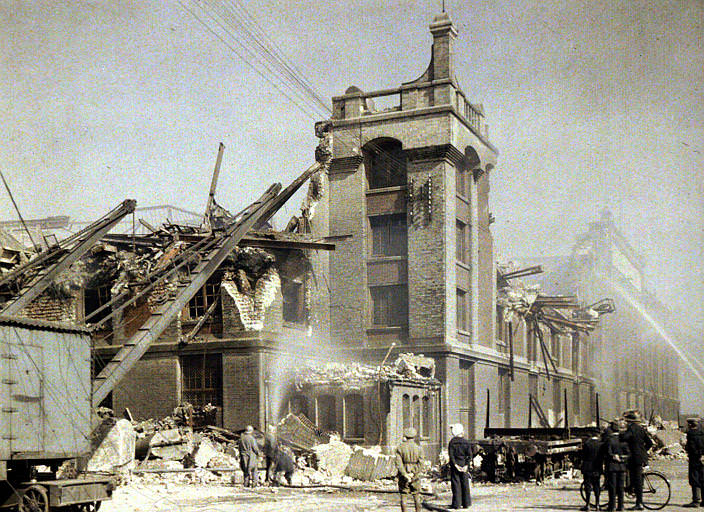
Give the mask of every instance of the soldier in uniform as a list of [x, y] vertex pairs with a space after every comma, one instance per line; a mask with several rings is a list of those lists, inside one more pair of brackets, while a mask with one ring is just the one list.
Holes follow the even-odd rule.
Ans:
[[602, 473], [603, 466], [602, 453], [602, 442], [599, 436], [596, 434], [584, 441], [581, 453], [581, 470], [583, 475], [585, 492], [586, 504], [581, 510], [585, 511], [589, 510], [590, 499], [593, 491], [595, 502], [593, 509], [599, 509], [600, 487], [600, 477]]
[[416, 429], [412, 428], [406, 428], [403, 433], [404, 440], [399, 445], [396, 450], [396, 464], [398, 471], [398, 477], [400, 497], [401, 511], [406, 512], [406, 506], [404, 500], [405, 495], [409, 494], [413, 497], [415, 508], [415, 512], [421, 512], [420, 489], [421, 491], [420, 478], [423, 457], [420, 446], [414, 440], [417, 435]]
[[258, 468], [258, 457], [260, 453], [259, 447], [253, 435], [253, 427], [248, 425], [240, 437], [238, 444], [240, 459], [240, 466], [243, 472], [244, 478], [244, 486], [256, 487], [258, 483], [257, 466]]
[[641, 423], [640, 415], [635, 411], [630, 411], [623, 415], [628, 425], [626, 431], [622, 434], [622, 438], [628, 445], [630, 455], [627, 466], [629, 473], [630, 481], [630, 485], [636, 497], [636, 503], [632, 510], [643, 510], [643, 467], [647, 464], [648, 458], [648, 450], [652, 447], [653, 443], [649, 435]]
[[464, 430], [462, 424], [457, 424], [450, 426], [453, 437], [449, 442], [448, 453], [450, 461], [450, 472], [452, 496], [452, 503], [450, 508], [456, 509], [469, 507], [471, 504], [471, 499], [469, 483], [469, 468], [473, 457], [471, 443], [464, 436]]
[[686, 438], [685, 450], [688, 456], [688, 471], [689, 483], [692, 489], [692, 502], [683, 506], [689, 508], [704, 507], [704, 465], [702, 464], [704, 456], [704, 432], [701, 426], [701, 420], [698, 418], [687, 418], [687, 424], [688, 428]]

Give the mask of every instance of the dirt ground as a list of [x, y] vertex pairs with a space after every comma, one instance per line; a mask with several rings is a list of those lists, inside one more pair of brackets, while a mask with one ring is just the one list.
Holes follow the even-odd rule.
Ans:
[[[162, 483], [124, 485], [117, 489], [112, 501], [106, 502], [100, 510], [106, 512], [221, 512], [240, 511], [263, 512], [331, 512], [345, 511], [358, 512], [388, 512], [400, 510], [397, 494], [377, 494], [339, 490], [268, 489], [246, 490], [239, 486], [190, 485]], [[540, 487], [532, 483], [492, 485], [480, 484], [472, 486], [473, 511], [519, 511], [534, 512], [576, 510], [583, 505], [579, 492], [580, 480], [550, 480]], [[664, 472], [670, 481], [672, 492], [670, 504], [665, 510], [689, 510], [680, 507], [691, 499], [691, 495], [687, 480], [686, 460], [659, 460], [651, 463], [651, 468]], [[438, 496], [430, 501], [447, 507], [450, 497], [447, 484], [440, 484], [434, 489]], [[634, 504], [626, 502], [626, 508]]]

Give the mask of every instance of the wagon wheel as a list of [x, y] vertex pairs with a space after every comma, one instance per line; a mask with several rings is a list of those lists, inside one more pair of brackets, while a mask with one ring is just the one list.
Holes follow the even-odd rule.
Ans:
[[49, 512], [49, 502], [46, 490], [43, 486], [37, 485], [31, 485], [22, 492], [20, 497], [18, 506], [19, 512]]

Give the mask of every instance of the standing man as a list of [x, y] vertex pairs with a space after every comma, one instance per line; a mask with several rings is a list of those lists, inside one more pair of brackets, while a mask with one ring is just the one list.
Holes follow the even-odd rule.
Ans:
[[448, 453], [450, 461], [450, 473], [452, 496], [452, 503], [450, 508], [454, 509], [467, 508], [471, 505], [471, 499], [469, 483], [469, 470], [473, 455], [472, 452], [471, 443], [463, 436], [464, 432], [463, 425], [458, 423], [451, 426], [450, 429], [453, 436], [449, 443], [448, 449]]
[[585, 511], [589, 510], [590, 498], [593, 491], [595, 501], [593, 508], [598, 510], [599, 506], [600, 492], [600, 477], [602, 473], [603, 464], [602, 455], [602, 442], [597, 432], [591, 437], [584, 441], [581, 453], [581, 470], [583, 474], [586, 504], [581, 510]]
[[606, 440], [605, 450], [606, 462], [606, 476], [609, 483], [608, 487], [609, 499], [607, 507], [607, 511], [623, 511], [623, 506], [625, 489], [624, 488], [625, 473], [627, 469], [627, 463], [629, 456], [628, 444], [620, 438], [619, 427], [619, 419], [611, 421], [611, 430]]
[[685, 449], [688, 456], [688, 469], [689, 483], [692, 489], [692, 502], [683, 506], [689, 508], [696, 508], [700, 506], [704, 497], [704, 465], [702, 464], [704, 456], [704, 432], [702, 430], [699, 418], [687, 418], [687, 424], [688, 428], [687, 432]]
[[630, 485], [636, 497], [636, 503], [632, 510], [643, 510], [643, 467], [647, 464], [648, 458], [648, 450], [652, 447], [653, 443], [644, 427], [640, 424], [641, 422], [640, 415], [635, 411], [628, 411], [624, 416], [628, 425], [626, 430], [623, 434], [622, 438], [628, 445], [630, 455], [627, 467], [630, 479]]
[[420, 492], [421, 488], [420, 481], [420, 477], [422, 458], [421, 448], [414, 440], [417, 435], [416, 428], [406, 428], [403, 433], [403, 440], [396, 449], [396, 464], [398, 471], [398, 478], [400, 497], [401, 511], [406, 512], [406, 506], [404, 500], [404, 495], [412, 495], [416, 512], [421, 512]]
[[274, 482], [275, 476], [274, 468], [276, 464], [277, 454], [279, 447], [278, 439], [276, 435], [275, 428], [273, 425], [268, 425], [266, 433], [264, 437], [264, 445], [263, 449], [266, 463], [266, 482], [270, 484]]
[[256, 487], [258, 483], [257, 466], [258, 468], [258, 457], [260, 453], [259, 447], [253, 435], [253, 428], [251, 425], [246, 427], [245, 431], [241, 435], [238, 444], [240, 459], [240, 466], [243, 472], [244, 478], [244, 487]]

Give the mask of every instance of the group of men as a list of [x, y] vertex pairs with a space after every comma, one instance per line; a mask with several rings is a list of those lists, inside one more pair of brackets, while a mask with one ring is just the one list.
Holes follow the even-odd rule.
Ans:
[[244, 487], [256, 487], [259, 483], [258, 477], [259, 457], [264, 454], [266, 465], [266, 482], [270, 485], [279, 485], [279, 475], [283, 473], [284, 477], [290, 486], [292, 482], [292, 478], [295, 468], [295, 464], [292, 453], [279, 443], [275, 430], [272, 426], [268, 427], [262, 448], [254, 437], [254, 430], [252, 426], [247, 426], [245, 430], [241, 435], [238, 443], [240, 466], [244, 476]]
[[[641, 424], [641, 419], [637, 412], [628, 412], [623, 417], [612, 420], [601, 436], [594, 436], [584, 442], [582, 452], [582, 469], [585, 485], [585, 496], [587, 503], [581, 510], [599, 509], [600, 479], [602, 472], [606, 477], [606, 487], [609, 497], [606, 511], [623, 510], [626, 474], [628, 474], [631, 489], [637, 500], [632, 510], [643, 510], [643, 468], [647, 463], [649, 450], [653, 444], [646, 430]], [[592, 493], [594, 497], [594, 504], [590, 503]]]
[[[406, 512], [405, 496], [410, 495], [414, 502], [415, 512], [420, 512], [421, 508], [420, 494], [421, 490], [420, 478], [423, 464], [423, 458], [421, 448], [415, 441], [418, 432], [413, 428], [406, 428], [403, 433], [404, 438], [397, 448], [396, 453], [396, 460], [400, 496], [401, 511]], [[471, 504], [471, 499], [469, 483], [469, 472], [472, 459], [472, 452], [471, 443], [464, 436], [464, 430], [462, 424], [455, 424], [450, 427], [452, 437], [448, 446], [452, 500], [451, 509], [461, 509], [468, 508]]]

